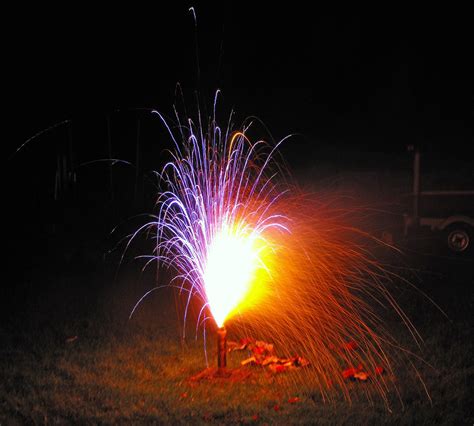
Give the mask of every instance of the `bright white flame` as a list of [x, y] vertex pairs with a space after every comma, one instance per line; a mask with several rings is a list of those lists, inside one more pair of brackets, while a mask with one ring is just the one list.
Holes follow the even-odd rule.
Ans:
[[207, 297], [212, 314], [218, 326], [221, 327], [229, 314], [244, 298], [249, 290], [259, 263], [259, 251], [254, 247], [255, 237], [232, 232], [228, 227], [224, 227], [220, 233], [216, 234], [208, 249], [206, 268], [204, 272], [204, 280]]

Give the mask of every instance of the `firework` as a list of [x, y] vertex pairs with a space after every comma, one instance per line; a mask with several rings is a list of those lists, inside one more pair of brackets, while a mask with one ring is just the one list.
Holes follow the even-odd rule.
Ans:
[[[158, 175], [162, 191], [158, 194], [154, 219], [142, 228], [155, 230], [156, 246], [150, 260], [175, 271], [171, 285], [179, 288], [185, 296], [185, 323], [191, 301], [196, 299], [201, 305], [197, 320], [197, 328], [212, 319], [221, 334], [226, 322], [243, 335], [253, 335], [272, 342], [281, 353], [289, 357], [300, 354], [310, 361], [311, 369], [301, 370], [297, 378], [319, 389], [324, 399], [331, 397], [331, 389], [340, 388], [347, 399], [351, 399], [346, 375], [341, 373], [343, 366], [366, 378], [366, 372], [385, 371], [389, 374], [372, 374], [374, 388], [388, 404], [388, 395], [395, 376], [395, 360], [398, 346], [372, 308], [372, 302], [390, 307], [403, 322], [416, 341], [420, 339], [416, 330], [388, 291], [386, 285], [393, 277], [370, 256], [366, 244], [370, 237], [347, 224], [347, 212], [330, 205], [288, 183], [277, 153], [280, 143], [270, 144], [262, 140], [252, 141], [248, 135], [251, 123], [244, 124], [240, 130], [234, 130], [230, 122], [224, 130], [216, 122], [214, 101], [213, 115], [204, 122], [199, 111], [195, 122], [190, 119], [183, 121], [175, 110], [176, 127], [171, 128], [167, 120], [157, 113], [167, 128], [174, 144], [170, 160]], [[220, 366], [225, 366], [225, 359], [220, 359]]]

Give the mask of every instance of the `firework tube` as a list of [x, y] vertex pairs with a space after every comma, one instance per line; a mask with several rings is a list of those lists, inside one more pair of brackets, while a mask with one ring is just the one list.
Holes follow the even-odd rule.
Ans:
[[227, 332], [225, 328], [226, 327], [220, 327], [217, 332], [218, 365], [218, 372], [220, 373], [224, 373], [226, 368], [226, 354], [227, 350], [226, 339]]

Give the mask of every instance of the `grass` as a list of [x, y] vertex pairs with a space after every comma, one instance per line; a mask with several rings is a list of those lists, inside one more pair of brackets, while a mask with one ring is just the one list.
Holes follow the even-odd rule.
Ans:
[[[122, 272], [117, 282], [112, 279], [113, 274], [76, 269], [72, 272], [56, 273], [38, 272], [33, 274], [25, 295], [17, 288], [17, 298], [11, 297], [5, 304], [0, 331], [0, 424], [60, 424], [69, 423], [92, 424], [142, 423], [165, 424], [473, 424], [471, 391], [474, 369], [472, 363], [472, 325], [469, 319], [472, 312], [472, 292], [469, 273], [454, 278], [449, 266], [445, 271], [425, 273], [424, 289], [428, 290], [448, 313], [450, 319], [446, 319], [427, 302], [415, 297], [413, 292], [405, 288], [398, 296], [425, 339], [422, 357], [435, 368], [424, 366], [421, 371], [432, 398], [430, 402], [408, 371], [399, 377], [402, 393], [403, 407], [395, 401], [391, 412], [380, 402], [370, 403], [363, 397], [350, 404], [337, 395], [328, 403], [323, 402], [316, 391], [292, 385], [291, 373], [275, 376], [255, 367], [249, 380], [234, 383], [214, 381], [190, 382], [190, 378], [205, 367], [202, 337], [188, 339], [185, 344], [180, 341], [180, 318], [176, 312], [173, 295], [166, 290], [151, 297], [129, 322], [128, 315], [134, 303], [144, 291], [151, 278], [139, 282], [137, 272]], [[233, 353], [229, 358], [230, 367], [237, 367], [243, 354]], [[371, 383], [353, 383], [353, 393], [361, 393]], [[214, 346], [212, 337], [208, 347], [210, 362], [214, 363]], [[464, 269], [469, 272], [471, 266], [464, 262]]]

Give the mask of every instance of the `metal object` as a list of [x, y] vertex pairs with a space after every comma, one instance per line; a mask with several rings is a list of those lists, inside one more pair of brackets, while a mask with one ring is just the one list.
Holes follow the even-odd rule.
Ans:
[[447, 231], [447, 239], [448, 247], [453, 251], [459, 253], [466, 251], [470, 245], [470, 240], [471, 240], [467, 226], [463, 226], [462, 224], [453, 224], [452, 226], [448, 227]]
[[216, 375], [222, 377], [224, 377], [228, 375], [226, 368], [227, 341], [226, 337], [227, 333], [225, 327], [220, 327], [217, 331], [217, 349], [218, 363], [218, 367]]
[[226, 367], [226, 353], [227, 349], [226, 338], [227, 332], [225, 328], [226, 327], [222, 327], [218, 329], [217, 333], [218, 343], [217, 341], [218, 355], [218, 368], [221, 369], [225, 369]]
[[404, 236], [407, 237], [410, 232], [417, 233], [422, 228], [428, 228], [432, 231], [442, 232], [444, 242], [451, 251], [457, 254], [471, 252], [473, 248], [474, 236], [474, 190], [437, 190], [423, 191], [422, 187], [420, 151], [418, 147], [411, 145], [406, 148], [414, 153], [413, 160], [413, 192], [409, 194], [413, 203], [412, 212], [404, 214]]

